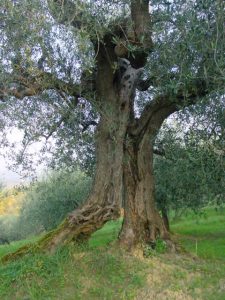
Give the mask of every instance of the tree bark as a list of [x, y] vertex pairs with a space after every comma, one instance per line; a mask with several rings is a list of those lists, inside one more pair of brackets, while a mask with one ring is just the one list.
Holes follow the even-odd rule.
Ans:
[[161, 217], [155, 206], [155, 201], [154, 190], [155, 188], [153, 170], [153, 143], [147, 135], [138, 146], [133, 143], [127, 143], [125, 151], [126, 153], [124, 167], [124, 185], [125, 189], [124, 212], [124, 219], [119, 237], [120, 245], [130, 251], [139, 246], [145, 244], [154, 244], [159, 237], [165, 240], [169, 240], [169, 234], [165, 227]]
[[[153, 148], [155, 138], [164, 120], [177, 109], [172, 102], [169, 106], [161, 106], [160, 102], [156, 101], [156, 107], [152, 106], [148, 114], [139, 119], [139, 123], [134, 130], [131, 125], [128, 137], [124, 149], [125, 154], [124, 167], [124, 186], [125, 190], [124, 209], [124, 219], [119, 237], [120, 245], [131, 251], [135, 248], [147, 243], [147, 244], [154, 245], [157, 239], [160, 238], [168, 242], [168, 245], [171, 246], [170, 235], [155, 205], [155, 187], [153, 167]], [[138, 125], [140, 126], [141, 130], [138, 130]]]

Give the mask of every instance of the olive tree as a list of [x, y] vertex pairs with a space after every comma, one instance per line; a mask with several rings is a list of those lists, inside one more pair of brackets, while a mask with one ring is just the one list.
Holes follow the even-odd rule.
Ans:
[[[168, 213], [171, 209], [177, 216], [189, 209], [199, 212], [204, 207], [210, 205], [215, 205], [219, 206], [224, 204], [225, 194], [225, 186], [224, 173], [225, 169], [224, 134], [224, 124], [223, 103], [212, 101], [214, 102], [207, 106], [207, 110], [200, 105], [196, 106], [194, 111], [190, 110], [170, 120], [174, 124], [164, 124], [162, 129], [157, 138], [156, 144], [158, 144], [158, 155], [155, 156], [154, 163], [154, 171], [156, 182], [156, 197], [157, 207], [161, 210], [162, 216], [168, 229], [169, 229], [169, 222]], [[192, 120], [187, 124], [187, 117]]]
[[86, 239], [109, 220], [119, 218], [120, 206], [123, 198], [125, 211], [123, 224], [119, 236], [120, 245], [130, 250], [144, 242], [155, 242], [157, 236], [169, 242], [170, 238], [155, 204], [155, 187], [153, 169], [153, 156], [155, 139], [164, 121], [173, 113], [204, 100], [222, 96], [224, 92], [224, 30], [223, 23], [224, 3], [220, 1], [180, 1], [148, 0], [112, 1], [34, 0], [12, 1], [4, 0], [1, 9], [1, 75], [2, 125], [6, 128], [14, 125], [25, 129], [23, 144], [19, 159], [23, 158], [31, 141], [38, 140], [43, 137], [47, 140], [54, 138], [54, 149], [59, 161], [62, 154], [69, 159], [74, 157], [79, 147], [82, 156], [83, 141], [89, 142], [88, 132], [95, 132], [95, 155], [96, 159], [95, 176], [91, 192], [85, 203], [79, 208], [71, 212], [60, 226], [42, 241], [44, 247], [52, 251], [60, 244], [72, 239]]

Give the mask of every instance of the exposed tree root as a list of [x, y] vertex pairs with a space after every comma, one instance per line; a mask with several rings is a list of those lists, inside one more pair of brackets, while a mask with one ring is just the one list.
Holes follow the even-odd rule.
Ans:
[[53, 237], [59, 234], [64, 228], [66, 223], [67, 223], [67, 219], [65, 219], [57, 228], [51, 231], [44, 235], [41, 239], [36, 242], [20, 247], [19, 249], [14, 252], [7, 254], [0, 259], [1, 262], [4, 263], [15, 260], [26, 255], [33, 254], [39, 252], [46, 252], [46, 245], [48, 245], [49, 241], [51, 241]]
[[0, 259], [1, 264], [2, 263], [5, 263], [16, 260], [17, 259], [24, 256], [29, 253], [33, 253], [35, 249], [34, 244], [30, 244], [26, 245], [18, 249], [17, 251], [7, 254]]
[[107, 221], [119, 218], [119, 209], [112, 206], [108, 206], [102, 207], [95, 205], [86, 204], [83, 208], [76, 210], [72, 213], [55, 229], [49, 232], [43, 237], [35, 243], [26, 245], [20, 248], [16, 251], [8, 254], [1, 258], [0, 262], [8, 262], [24, 256], [29, 254], [33, 254], [38, 252], [42, 252], [52, 254], [55, 252], [58, 247], [73, 242], [82, 243], [90, 237], [92, 233], [101, 228]]

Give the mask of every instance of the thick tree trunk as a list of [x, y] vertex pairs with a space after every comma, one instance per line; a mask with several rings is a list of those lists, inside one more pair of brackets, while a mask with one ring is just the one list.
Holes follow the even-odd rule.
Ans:
[[100, 104], [101, 120], [97, 130], [96, 141], [96, 155], [97, 161], [95, 179], [91, 193], [85, 205], [71, 213], [59, 229], [57, 229], [57, 233], [50, 238], [43, 246], [51, 251], [55, 249], [57, 245], [72, 239], [85, 239], [90, 236], [93, 232], [100, 228], [109, 220], [120, 217], [120, 209], [122, 201], [123, 179], [124, 146], [130, 118], [133, 113], [133, 106], [136, 84], [141, 71], [133, 68], [128, 60], [120, 60], [120, 68], [116, 75], [113, 68], [113, 62], [117, 61], [114, 51], [114, 44], [106, 40], [109, 44], [108, 49], [104, 44], [99, 49], [97, 57], [98, 70], [96, 78], [96, 86], [98, 98]]
[[59, 245], [72, 240], [86, 239], [95, 231], [102, 227], [108, 221], [120, 217], [120, 209], [122, 200], [123, 180], [123, 159], [124, 151], [123, 147], [130, 113], [130, 98], [121, 97], [108, 90], [107, 92], [111, 101], [107, 101], [107, 109], [103, 110], [100, 122], [96, 134], [96, 169], [94, 183], [90, 195], [85, 203], [82, 207], [75, 210], [66, 218], [62, 224], [45, 239], [41, 242], [43, 248], [52, 252]]
[[170, 235], [155, 205], [155, 186], [153, 168], [153, 147], [155, 139], [164, 120], [177, 109], [171, 102], [167, 105], [162, 105], [164, 100], [163, 97], [156, 100], [155, 103], [155, 107], [150, 103], [146, 111], [143, 112], [141, 117], [137, 126], [130, 126], [128, 130], [129, 138], [127, 138], [125, 147], [124, 180], [125, 188], [124, 211], [125, 211], [123, 225], [119, 237], [119, 241], [122, 246], [130, 250], [146, 243], [153, 246], [158, 238], [165, 240], [170, 249], [174, 251], [174, 247], [170, 240]]
[[154, 244], [157, 238], [161, 238], [165, 240], [169, 240], [169, 234], [165, 227], [161, 217], [155, 206], [154, 187], [155, 188], [153, 170], [153, 140], [146, 134], [140, 143], [136, 143], [131, 141], [127, 143], [125, 151], [126, 153], [124, 167], [125, 201], [124, 199], [124, 219], [121, 231], [119, 237], [120, 244], [127, 249], [130, 250], [146, 243]]

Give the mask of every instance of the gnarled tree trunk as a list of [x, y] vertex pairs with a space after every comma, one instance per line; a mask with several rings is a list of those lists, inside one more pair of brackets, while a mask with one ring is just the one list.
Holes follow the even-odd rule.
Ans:
[[119, 217], [122, 198], [123, 178], [123, 144], [126, 131], [128, 113], [123, 111], [122, 115], [117, 111], [111, 112], [112, 115], [108, 118], [107, 116], [103, 116], [98, 127], [96, 137], [96, 148], [97, 160], [95, 177], [91, 192], [87, 200], [83, 206], [75, 210], [67, 217], [62, 225], [55, 232], [50, 239], [47, 239], [43, 246], [46, 249], [52, 251], [60, 244], [72, 239], [86, 239], [95, 231], [103, 226], [108, 221]]
[[[152, 48], [151, 35], [149, 31], [151, 19], [149, 13], [149, 1], [136, 0], [131, 2], [131, 19], [133, 23], [133, 33], [132, 38], [126, 35], [127, 26], [112, 25], [112, 31], [107, 31], [102, 39], [92, 40], [96, 55], [96, 74], [94, 69], [94, 88], [95, 104], [100, 115], [100, 121], [96, 134], [96, 156], [97, 160], [95, 178], [91, 192], [85, 204], [71, 213], [57, 229], [52, 231], [39, 242], [40, 247], [51, 252], [59, 245], [71, 240], [86, 239], [95, 231], [103, 226], [106, 222], [119, 216], [123, 188], [125, 192], [125, 217], [120, 236], [120, 243], [129, 249], [142, 242], [154, 242], [158, 235], [165, 239], [169, 237], [161, 218], [155, 207], [154, 196], [154, 183], [152, 162], [153, 158], [153, 142], [157, 131], [166, 117], [171, 113], [170, 104], [162, 97], [152, 102], [137, 122], [139, 130], [135, 133], [129, 131], [135, 122], [134, 101], [136, 88], [142, 91], [147, 89], [152, 80], [140, 80], [140, 74], [147, 61], [147, 57]], [[137, 51], [130, 55], [127, 46], [125, 55], [119, 55], [116, 50], [115, 35], [120, 40], [126, 38], [126, 42], [139, 46]], [[62, 1], [54, 1], [60, 3]]]
[[[62, 0], [48, 1], [50, 11], [56, 22], [74, 27], [87, 33], [83, 35], [91, 37], [86, 43], [92, 43], [95, 53], [94, 59], [96, 63], [92, 73], [90, 87], [87, 80], [84, 85], [70, 87], [67, 83], [57, 79], [52, 80], [46, 85], [46, 79], [52, 78], [52, 74], [47, 73], [43, 77], [44, 86], [31, 77], [32, 88], [24, 89], [24, 82], [27, 86], [28, 77], [15, 76], [17, 86], [18, 77], [22, 77], [21, 84], [24, 93], [9, 86], [8, 94], [21, 98], [39, 93], [47, 88], [54, 88], [64, 93], [68, 93], [76, 99], [83, 98], [90, 102], [94, 102], [98, 111], [101, 116], [96, 135], [96, 151], [97, 161], [95, 178], [91, 193], [85, 204], [71, 213], [57, 229], [52, 231], [39, 242], [39, 247], [52, 251], [59, 245], [72, 239], [87, 238], [96, 230], [100, 228], [109, 220], [117, 218], [119, 214], [123, 188], [125, 193], [125, 211], [124, 220], [119, 238], [120, 244], [129, 250], [142, 243], [154, 243], [157, 238], [169, 239], [169, 234], [155, 205], [154, 192], [153, 159], [153, 145], [157, 132], [160, 128], [163, 121], [173, 112], [180, 108], [196, 103], [199, 97], [203, 97], [209, 93], [208, 80], [201, 80], [197, 73], [195, 82], [189, 84], [179, 85], [179, 89], [164, 89], [157, 77], [158, 71], [149, 74], [149, 79], [139, 79], [140, 69], [146, 67], [149, 55], [153, 48], [151, 18], [149, 11], [150, 0], [130, 0], [130, 17], [119, 18], [109, 22], [98, 31], [101, 22], [94, 22], [94, 14], [90, 16], [91, 22], [84, 16], [79, 4], [76, 8], [76, 1]], [[135, 112], [134, 108], [135, 90], [146, 91], [152, 85], [156, 97], [146, 105], [139, 119], [135, 120], [134, 116]], [[171, 79], [176, 81], [176, 76], [171, 72]], [[98, 25], [92, 31], [93, 24]], [[122, 59], [124, 65], [119, 65]]]
[[119, 237], [119, 241], [121, 245], [129, 250], [146, 243], [151, 245], [155, 244], [157, 238], [160, 238], [169, 242], [170, 236], [161, 216], [156, 208], [155, 201], [155, 186], [153, 168], [153, 147], [155, 138], [163, 122], [175, 109], [174, 105], [172, 104], [165, 107], [159, 107], [155, 110], [151, 110], [150, 117], [146, 125], [139, 133], [138, 129], [134, 131], [130, 130], [130, 134], [125, 146], [124, 175], [125, 201], [124, 199], [124, 219], [121, 231]]
[[126, 159], [124, 165], [125, 196], [124, 207], [124, 219], [121, 231], [119, 236], [120, 244], [127, 249], [130, 250], [142, 244], [147, 243], [151, 244], [155, 242], [158, 237], [168, 240], [169, 238], [169, 234], [165, 227], [161, 217], [155, 206], [153, 165], [153, 145], [148, 136], [146, 136], [138, 146], [132, 143], [126, 146]]
[[[133, 107], [134, 92], [136, 79], [138, 74], [138, 70], [134, 69], [127, 60], [123, 61], [125, 70], [120, 78], [116, 78], [110, 62], [105, 60], [105, 48], [99, 52], [98, 58], [100, 65], [97, 77], [97, 90], [99, 99], [103, 100], [101, 110], [101, 119], [96, 132], [96, 170], [94, 182], [90, 195], [85, 204], [80, 208], [75, 210], [67, 217], [62, 225], [47, 239], [43, 241], [43, 248], [53, 251], [59, 244], [72, 239], [86, 239], [95, 231], [100, 228], [108, 221], [119, 217], [122, 200], [123, 180], [123, 172], [124, 146], [129, 120]], [[110, 58], [115, 59], [113, 51]], [[110, 53], [110, 48], [107, 53], [107, 58]]]

